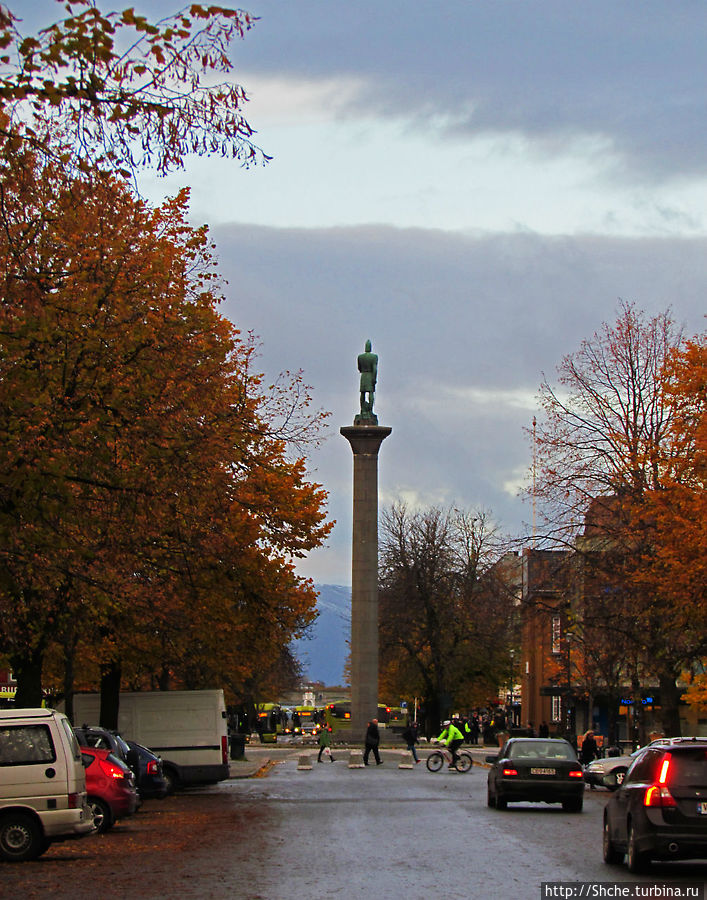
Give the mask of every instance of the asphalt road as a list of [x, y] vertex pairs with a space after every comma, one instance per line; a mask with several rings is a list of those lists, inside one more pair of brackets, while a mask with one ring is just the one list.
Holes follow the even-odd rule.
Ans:
[[[573, 882], [653, 885], [658, 882], [705, 883], [707, 863], [654, 864], [650, 874], [634, 878], [622, 867], [607, 867], [601, 859], [601, 819], [608, 792], [586, 790], [583, 814], [564, 813], [559, 805], [512, 805], [504, 812], [486, 806], [486, 769], [476, 765], [467, 775], [445, 770], [432, 775], [423, 763], [412, 769], [399, 769], [400, 750], [383, 750], [384, 765], [349, 769], [349, 750], [335, 751], [335, 763], [316, 763], [317, 748], [256, 747], [246, 749], [252, 773], [268, 760], [255, 777], [241, 777], [146, 804], [137, 816], [123, 821], [110, 833], [52, 847], [40, 860], [20, 865], [0, 864], [0, 896], [81, 900], [139, 898], [143, 900], [272, 900], [277, 897], [304, 900], [365, 900], [397, 898], [408, 900], [487, 898], [541, 898], [543, 882]], [[302, 754], [311, 760], [312, 769], [299, 769]]]
[[[316, 764], [316, 751], [311, 751], [312, 770], [299, 771], [297, 754], [284, 758], [268, 771], [267, 777], [223, 784], [217, 790], [232, 791], [238, 802], [258, 811], [259, 831], [246, 835], [241, 873], [253, 887], [252, 897], [294, 896], [325, 900], [337, 892], [343, 900], [395, 897], [414, 898], [540, 898], [542, 882], [610, 882], [703, 881], [707, 875], [707, 865], [686, 864], [654, 865], [650, 875], [635, 878], [624, 868], [605, 866], [601, 853], [601, 822], [608, 791], [586, 789], [583, 814], [565, 813], [559, 805], [511, 804], [506, 812], [489, 809], [486, 803], [486, 769], [476, 765], [467, 775], [454, 772], [429, 773], [423, 763], [411, 770], [399, 770], [400, 751], [383, 751], [384, 765], [362, 769], [348, 769], [348, 751], [335, 752], [336, 762]], [[263, 863], [268, 873], [266, 883], [262, 881]]]

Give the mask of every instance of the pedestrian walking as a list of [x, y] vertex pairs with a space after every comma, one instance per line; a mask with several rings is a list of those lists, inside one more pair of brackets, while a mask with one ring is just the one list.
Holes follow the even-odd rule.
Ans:
[[368, 765], [368, 759], [372, 750], [377, 765], [383, 764], [379, 752], [380, 735], [377, 718], [373, 718], [368, 724], [365, 739], [365, 747], [363, 757], [364, 765]]
[[318, 762], [321, 763], [323, 754], [329, 757], [330, 761], [334, 761], [333, 755], [331, 751], [332, 727], [327, 724], [323, 728], [319, 736], [319, 747]]
[[403, 731], [401, 736], [406, 743], [408, 751], [411, 752], [416, 764], [420, 763], [415, 746], [418, 741], [418, 732], [417, 723], [413, 722], [410, 722]]
[[592, 730], [589, 730], [585, 735], [580, 747], [580, 760], [583, 765], [587, 765], [599, 756], [597, 744]]

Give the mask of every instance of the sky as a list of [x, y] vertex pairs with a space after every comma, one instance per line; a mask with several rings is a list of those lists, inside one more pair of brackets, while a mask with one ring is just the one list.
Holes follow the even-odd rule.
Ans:
[[[359, 0], [256, 0], [244, 6], [259, 19], [232, 51], [233, 77], [249, 93], [245, 113], [271, 163], [246, 169], [226, 159], [189, 159], [186, 170], [164, 179], [145, 174], [140, 189], [154, 201], [191, 185], [193, 222], [210, 224], [226, 286], [222, 310], [240, 329], [258, 335], [265, 375], [302, 369], [316, 405], [331, 412], [327, 439], [307, 457], [312, 477], [329, 492], [329, 514], [337, 523], [327, 544], [298, 564], [298, 573], [320, 583], [349, 585], [351, 578], [352, 454], [340, 431], [359, 411], [357, 357], [369, 338], [380, 360], [375, 409], [380, 424], [393, 428], [379, 455], [380, 507], [402, 499], [412, 507], [482, 509], [510, 536], [528, 535], [532, 509], [519, 493], [527, 485], [533, 450], [528, 437], [541, 380], [606, 322], [615, 322], [622, 299], [653, 315], [668, 308], [688, 335], [704, 330], [707, 307], [707, 5], [701, 0], [571, 0]], [[135, 8], [154, 17], [180, 8], [163, 0], [145, 0]], [[33, 0], [29, 5], [59, 19], [61, 7], [46, 0]]]

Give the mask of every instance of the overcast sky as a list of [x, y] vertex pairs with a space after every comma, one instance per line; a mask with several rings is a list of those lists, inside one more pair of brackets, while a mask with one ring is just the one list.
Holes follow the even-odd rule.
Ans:
[[[357, 355], [369, 337], [380, 358], [376, 410], [380, 423], [394, 429], [380, 450], [380, 500], [486, 509], [509, 534], [523, 534], [532, 512], [518, 497], [532, 458], [527, 437], [543, 372], [551, 376], [562, 357], [616, 316], [620, 297], [654, 314], [668, 307], [690, 335], [705, 329], [707, 259], [707, 4], [702, 0], [570, 0], [253, 0], [246, 8], [261, 19], [233, 49], [234, 77], [251, 96], [245, 112], [272, 163], [248, 170], [223, 160], [197, 160], [167, 181], [146, 177], [141, 187], [153, 200], [190, 183], [194, 221], [211, 223], [228, 289], [222, 312], [262, 340], [262, 366], [269, 375], [302, 368], [318, 405], [332, 411], [330, 437], [310, 461], [313, 477], [327, 488], [336, 527], [327, 547], [312, 554], [298, 569], [318, 582], [351, 584], [352, 454], [338, 427], [351, 424], [358, 407]], [[140, 11], [167, 13], [180, 5], [155, 0], [135, 4]], [[45, 0], [56, 19], [62, 10]]]

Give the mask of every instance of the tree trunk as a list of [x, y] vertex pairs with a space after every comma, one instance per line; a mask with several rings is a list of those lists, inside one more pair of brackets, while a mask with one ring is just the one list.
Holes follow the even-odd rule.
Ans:
[[105, 728], [117, 731], [118, 725], [119, 700], [121, 677], [121, 665], [119, 661], [112, 661], [102, 667], [101, 674], [100, 697], [100, 725]]
[[676, 683], [676, 679], [673, 673], [661, 673], [659, 677], [661, 712], [661, 718], [663, 734], [667, 737], [681, 736], [681, 729], [679, 707], [679, 702], [682, 692]]
[[11, 656], [10, 661], [14, 677], [17, 682], [17, 689], [15, 697], [15, 708], [41, 708], [43, 698], [42, 689], [42, 675], [44, 647], [39, 647]]
[[612, 694], [608, 696], [608, 747], [618, 746], [619, 736], [618, 696]]
[[64, 659], [64, 672], [63, 685], [65, 712], [70, 721], [75, 724], [74, 717], [74, 676], [77, 639], [76, 629], [73, 629], [71, 634], [66, 637]]

